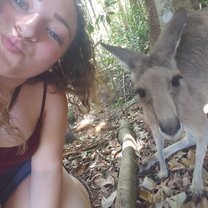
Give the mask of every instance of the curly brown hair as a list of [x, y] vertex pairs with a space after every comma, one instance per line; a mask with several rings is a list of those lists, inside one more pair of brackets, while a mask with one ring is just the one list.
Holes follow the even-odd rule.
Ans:
[[74, 95], [74, 97], [70, 99], [68, 95], [69, 101], [70, 102], [78, 106], [80, 100], [82, 104], [89, 112], [90, 108], [89, 101], [91, 97], [94, 97], [95, 93], [95, 85], [96, 81], [95, 77], [96, 72], [95, 68], [96, 64], [94, 54], [93, 44], [88, 35], [86, 31], [86, 21], [84, 13], [79, 4], [75, 3], [76, 8], [77, 12], [77, 29], [75, 37], [73, 41], [68, 49], [59, 61], [56, 62], [52, 68], [52, 72], [47, 71], [37, 76], [30, 79], [29, 81], [38, 81], [42, 80], [46, 81], [50, 84], [53, 84], [59, 89], [65, 90], [66, 94], [70, 95]]
[[[49, 84], [55, 85], [57, 89], [60, 89], [65, 91], [67, 95], [73, 95], [68, 98], [69, 102], [78, 106], [81, 111], [79, 106], [80, 102], [89, 112], [90, 108], [90, 98], [93, 98], [95, 94], [96, 78], [96, 65], [95, 61], [94, 54], [93, 44], [88, 35], [86, 31], [86, 21], [85, 16], [82, 10], [80, 5], [75, 0], [75, 4], [77, 12], [77, 29], [75, 37], [72, 43], [61, 59], [54, 64], [52, 72], [47, 71], [39, 75], [29, 79], [27, 82], [32, 84], [41, 81], [45, 81]], [[0, 101], [0, 127], [4, 127], [8, 133], [19, 135], [20, 138], [24, 138], [22, 132], [15, 126], [10, 122], [9, 107], [8, 103], [6, 100], [10, 98], [9, 94], [7, 95], [6, 89], [2, 83], [0, 83], [0, 90], [3, 95], [5, 99]], [[24, 152], [27, 147], [25, 142], [23, 145], [20, 145], [19, 152], [20, 154]]]

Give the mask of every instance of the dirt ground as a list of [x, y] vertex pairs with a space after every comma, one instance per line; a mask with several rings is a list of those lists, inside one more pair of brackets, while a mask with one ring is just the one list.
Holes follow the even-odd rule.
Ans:
[[[88, 190], [92, 202], [93, 208], [102, 208], [115, 207], [115, 202], [119, 171], [122, 154], [122, 147], [118, 140], [119, 120], [124, 118], [131, 123], [134, 133], [134, 137], [141, 148], [137, 154], [137, 160], [138, 168], [143, 161], [155, 152], [155, 144], [148, 126], [143, 120], [142, 108], [133, 100], [132, 104], [121, 109], [107, 108], [97, 112], [93, 111], [85, 116], [78, 115], [75, 122], [70, 125], [76, 138], [74, 142], [65, 145], [63, 156], [63, 163], [68, 172], [69, 172], [80, 180]], [[207, 200], [204, 198], [199, 206], [195, 206], [191, 201], [185, 202], [188, 197], [187, 193], [190, 185], [194, 166], [195, 148], [190, 149], [179, 152], [167, 160], [169, 171], [169, 177], [163, 180], [158, 181], [155, 176], [158, 170], [158, 164], [146, 173], [141, 175], [137, 175], [138, 185], [137, 198], [137, 207], [141, 208], [158, 207], [172, 208], [187, 207], [208, 207]], [[208, 156], [206, 156], [204, 165], [203, 174], [205, 189], [208, 190], [208, 175], [207, 171], [208, 163]]]

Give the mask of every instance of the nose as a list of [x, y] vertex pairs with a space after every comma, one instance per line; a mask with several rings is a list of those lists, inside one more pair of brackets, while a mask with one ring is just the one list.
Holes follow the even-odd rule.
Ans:
[[39, 28], [40, 24], [40, 19], [41, 21], [40, 14], [38, 13], [34, 13], [32, 14], [26, 15], [18, 19], [15, 24], [15, 28], [18, 36], [21, 38], [25, 39], [32, 42], [36, 42], [38, 38], [38, 35], [40, 32]]
[[170, 136], [173, 136], [180, 130], [181, 126], [179, 119], [177, 117], [173, 119], [171, 119], [169, 120], [164, 123], [165, 122], [161, 123], [163, 122], [159, 122], [160, 130], [164, 133]]

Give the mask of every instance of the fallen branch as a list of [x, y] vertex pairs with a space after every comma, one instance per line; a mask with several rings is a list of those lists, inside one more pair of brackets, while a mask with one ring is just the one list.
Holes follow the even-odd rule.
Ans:
[[106, 139], [104, 139], [100, 141], [99, 142], [91, 144], [85, 147], [80, 147], [82, 148], [71, 151], [65, 150], [64, 154], [63, 152], [63, 157], [69, 157], [71, 155], [76, 155], [81, 154], [85, 151], [89, 151], [93, 149], [97, 149], [98, 148], [106, 143], [110, 142]]
[[120, 126], [118, 138], [122, 144], [122, 157], [119, 175], [119, 176], [116, 201], [115, 206], [117, 208], [136, 208], [137, 191], [137, 187], [136, 166], [136, 156], [135, 151], [137, 148], [136, 142], [132, 135], [131, 125], [125, 120], [120, 120]]

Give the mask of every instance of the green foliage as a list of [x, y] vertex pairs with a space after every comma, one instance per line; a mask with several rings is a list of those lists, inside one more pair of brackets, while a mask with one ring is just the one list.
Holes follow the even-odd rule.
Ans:
[[105, 7], [109, 7], [117, 3], [116, 1], [112, 0], [105, 0], [104, 3]]
[[146, 16], [146, 12], [144, 6], [144, 5], [136, 3], [135, 4], [134, 6], [129, 8], [127, 17], [128, 27], [127, 37], [128, 43], [127, 43], [131, 48], [138, 49], [141, 51], [145, 52], [147, 48], [148, 44], [148, 26]]
[[90, 35], [94, 32], [95, 28], [94, 27], [91, 23], [88, 23], [86, 27], [87, 31]]
[[208, 0], [200, 0], [200, 4], [202, 8], [204, 7], [208, 7]]
[[[103, 41], [108, 44], [118, 45], [116, 46], [126, 47], [146, 53], [149, 47], [148, 34], [148, 26], [146, 14], [146, 9], [143, 1], [139, 2], [139, 0], [135, 1], [135, 5], [125, 4], [124, 12], [118, 9], [118, 4], [113, 4], [110, 6], [108, 6], [108, 10], [113, 11], [111, 10], [117, 11], [109, 17], [111, 18], [108, 38], [107, 36], [108, 40]], [[102, 52], [102, 59], [100, 62], [104, 73], [108, 76], [116, 96], [117, 97], [113, 106], [121, 106], [129, 100], [133, 98], [134, 95], [130, 78], [130, 73], [122, 69], [120, 65], [116, 59], [110, 54], [104, 50]]]
[[140, 3], [136, 2], [135, 5], [126, 7], [126, 10], [125, 14], [120, 11], [121, 12], [118, 12], [114, 18], [111, 23], [111, 42], [112, 42], [117, 45], [125, 46], [142, 51], [146, 51], [146, 49], [148, 45], [148, 27], [146, 15], [146, 11], [144, 5], [144, 3]]

